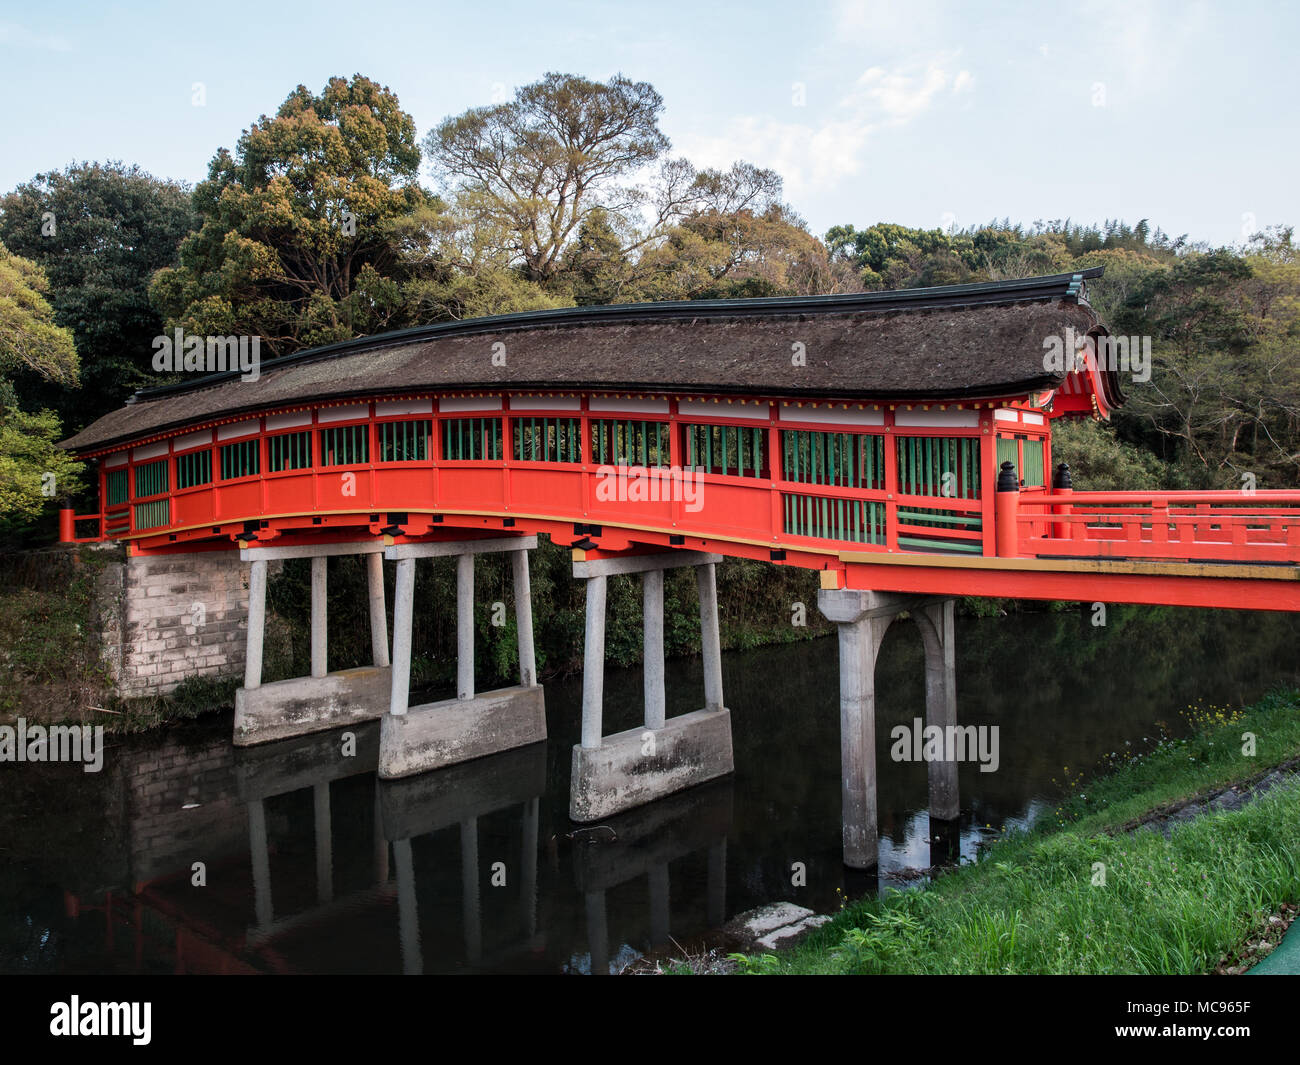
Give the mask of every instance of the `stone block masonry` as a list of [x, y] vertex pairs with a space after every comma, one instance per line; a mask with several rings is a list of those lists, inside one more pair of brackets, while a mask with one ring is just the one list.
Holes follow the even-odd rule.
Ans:
[[120, 696], [142, 697], [168, 693], [189, 677], [221, 678], [242, 675], [245, 660], [248, 605], [248, 575], [237, 550], [134, 557], [121, 553], [106, 565], [101, 577], [100, 596], [104, 662]]

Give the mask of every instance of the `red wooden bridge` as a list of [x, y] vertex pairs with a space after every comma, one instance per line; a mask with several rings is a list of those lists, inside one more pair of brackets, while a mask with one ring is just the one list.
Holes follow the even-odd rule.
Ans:
[[[245, 376], [238, 369], [144, 392], [64, 444], [97, 468], [101, 503], [93, 515], [62, 514], [64, 541], [125, 540], [133, 557], [223, 551], [249, 564], [245, 681], [235, 698], [235, 744], [251, 745], [382, 716], [378, 776], [404, 777], [544, 740], [547, 726], [533, 652], [527, 552], [540, 532], [574, 549], [574, 576], [587, 582], [582, 741], [573, 751], [570, 817], [597, 820], [733, 771], [730, 716], [724, 702], [714, 563], [728, 555], [820, 570], [819, 609], [839, 627], [844, 859], [859, 868], [876, 864], [874, 670], [881, 639], [894, 618], [908, 613], [926, 642], [926, 726], [956, 729], [954, 595], [1300, 610], [1300, 492], [1072, 492], [1065, 467], [1053, 471], [1050, 425], [1060, 417], [1106, 417], [1124, 399], [1114, 345], [1085, 298], [1092, 271], [1025, 280], [850, 296], [639, 305], [515, 314], [391, 333], [282, 357]], [[457, 698], [408, 706], [416, 559], [457, 556]], [[606, 736], [602, 729], [607, 578], [639, 573], [644, 587], [645, 726]], [[512, 552], [521, 683], [489, 693], [474, 692], [474, 555]], [[312, 558], [312, 676], [262, 684], [262, 659], [268, 563], [290, 557]], [[704, 686], [703, 710], [666, 718], [663, 665], [663, 569], [691, 565], [698, 571]], [[327, 555], [366, 555], [374, 667], [329, 672], [326, 616]], [[947, 821], [959, 815], [955, 753], [929, 764], [932, 817]], [[185, 601], [148, 608], [142, 632], [190, 606], [191, 586], [164, 578]], [[391, 660], [383, 560], [395, 561]], [[205, 338], [204, 351], [237, 345], [238, 338]], [[154, 649], [184, 642], [147, 637]]]
[[[383, 537], [397, 544], [494, 533], [543, 533], [594, 558], [653, 549], [684, 548], [818, 569], [823, 588], [1285, 610], [1300, 609], [1300, 492], [1072, 492], [1052, 476], [1051, 423], [1061, 417], [1106, 417], [1122, 399], [1119, 371], [1086, 347], [1108, 334], [1086, 302], [1085, 284], [1097, 271], [1018, 281], [846, 296], [580, 308], [500, 316], [371, 337], [269, 361], [253, 383], [233, 371], [147, 391], [64, 444], [97, 468], [101, 505], [93, 515], [62, 514], [66, 541], [123, 540], [135, 554]], [[1081, 346], [1072, 367], [1045, 369], [1046, 343], [1056, 337], [1076, 337]], [[1009, 461], [1016, 474], [998, 492], [999, 470]]]

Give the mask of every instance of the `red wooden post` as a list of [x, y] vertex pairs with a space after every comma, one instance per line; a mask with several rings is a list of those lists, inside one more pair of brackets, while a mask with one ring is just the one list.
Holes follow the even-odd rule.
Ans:
[[995, 496], [997, 553], [999, 557], [1019, 557], [1019, 533], [1018, 522], [1019, 500], [1019, 482], [1014, 464], [1009, 461], [1003, 461], [997, 483]]
[[[1069, 495], [1073, 493], [1072, 479], [1069, 468], [1068, 463], [1061, 463], [1057, 469], [1053, 480], [1052, 491], [1058, 495]], [[1055, 522], [1052, 527], [1052, 536], [1059, 539], [1073, 539], [1073, 522]], [[1072, 514], [1072, 508], [1069, 503], [1055, 505], [1052, 509], [1055, 514], [1064, 517]]]

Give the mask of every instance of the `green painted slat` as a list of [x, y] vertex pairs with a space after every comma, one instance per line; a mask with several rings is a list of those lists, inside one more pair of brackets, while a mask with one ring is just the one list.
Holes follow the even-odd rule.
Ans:
[[128, 472], [126, 468], [108, 471], [106, 475], [106, 496], [108, 505], [122, 504], [128, 501]]

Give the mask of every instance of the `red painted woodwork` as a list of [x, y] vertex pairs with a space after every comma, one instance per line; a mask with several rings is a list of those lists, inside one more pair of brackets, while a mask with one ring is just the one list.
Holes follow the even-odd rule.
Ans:
[[[1055, 492], [1049, 488], [997, 494], [996, 438], [1010, 434], [1044, 440], [1045, 479], [1051, 481], [1050, 419], [1015, 397], [985, 406], [975, 418], [954, 404], [894, 405], [905, 411], [961, 411], [968, 425], [921, 426], [888, 405], [783, 401], [779, 397], [700, 404], [658, 400], [667, 413], [644, 414], [645, 397], [624, 397], [626, 412], [606, 409], [620, 397], [604, 396], [598, 411], [588, 398], [568, 395], [543, 408], [536, 397], [511, 410], [511, 397], [457, 397], [454, 404], [415, 397], [429, 412], [394, 416], [383, 400], [363, 404], [365, 417], [336, 418], [331, 408], [264, 415], [227, 426], [194, 426], [91, 457], [125, 453], [129, 498], [90, 515], [60, 514], [60, 537], [69, 543], [124, 538], [135, 553], [231, 548], [233, 540], [375, 536], [397, 524], [401, 538], [485, 534], [507, 528], [617, 552], [637, 545], [680, 546], [836, 572], [836, 586], [942, 593], [1300, 609], [1292, 567], [1277, 577], [1188, 577], [978, 569], [980, 558], [1092, 559], [1271, 564], [1300, 564], [1300, 492], [1213, 493]], [[863, 434], [883, 437], [884, 484], [871, 490], [784, 479], [781, 430]], [[900, 494], [896, 436], [978, 439], [981, 496], [975, 499]], [[765, 477], [682, 471], [685, 424], [731, 426], [766, 432]], [[591, 422], [605, 418], [665, 423], [671, 468], [600, 468], [592, 459]], [[583, 462], [519, 461], [513, 456], [514, 419], [580, 418]], [[786, 524], [786, 496], [800, 496], [831, 515], [872, 503], [884, 519], [880, 542], [826, 538]], [[919, 555], [899, 546], [936, 532], [898, 512], [946, 511], [962, 520], [941, 534], [954, 550], [968, 544], [975, 551], [943, 557], [934, 567], [845, 563], [840, 554]], [[465, 461], [442, 455], [442, 424], [451, 418], [502, 418], [501, 459]], [[426, 459], [379, 462], [380, 425], [405, 419], [431, 421]], [[367, 461], [322, 466], [321, 430], [365, 426]], [[314, 467], [270, 472], [268, 440], [287, 432], [311, 432]], [[259, 473], [221, 480], [220, 448], [238, 440], [256, 441]], [[212, 482], [177, 490], [176, 456], [211, 451]], [[136, 468], [166, 457], [169, 492], [136, 498]], [[167, 502], [166, 525], [139, 527], [137, 503]], [[101, 501], [108, 500], [106, 466], [100, 470]], [[698, 499], [685, 490], [691, 477], [698, 478]], [[93, 535], [77, 537], [78, 524], [92, 526]], [[249, 421], [253, 434], [238, 432]]]

